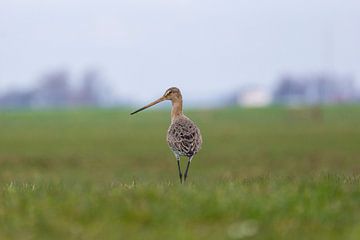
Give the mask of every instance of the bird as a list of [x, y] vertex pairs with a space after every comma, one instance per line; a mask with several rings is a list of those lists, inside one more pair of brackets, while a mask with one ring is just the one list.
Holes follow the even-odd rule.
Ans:
[[[189, 118], [183, 114], [183, 106], [182, 95], [180, 89], [176, 87], [171, 87], [165, 91], [162, 97], [135, 111], [129, 114], [132, 115], [166, 100], [170, 100], [172, 102], [171, 117], [171, 123], [168, 129], [167, 134], [167, 141], [168, 145], [175, 156], [177, 163], [178, 170], [180, 181], [180, 183], [186, 182], [190, 165], [193, 158], [200, 150], [203, 142], [200, 130], [194, 122]], [[180, 160], [182, 156], [187, 157], [188, 161], [184, 175], [182, 174]]]

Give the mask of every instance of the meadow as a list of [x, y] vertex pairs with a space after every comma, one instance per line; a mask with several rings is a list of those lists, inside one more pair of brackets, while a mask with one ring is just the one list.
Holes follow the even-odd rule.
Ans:
[[[131, 117], [128, 109], [88, 109], [31, 111], [27, 110], [0, 111], [0, 239], [208, 239], [360, 239], [360, 107], [354, 106], [322, 107], [321, 117], [315, 116], [310, 109], [289, 109], [278, 107], [255, 109], [232, 108], [212, 110], [190, 110], [185, 113], [196, 122], [201, 129], [204, 141], [203, 148], [193, 161], [186, 184], [179, 184], [175, 158], [167, 147], [165, 138], [170, 119], [168, 110], [145, 111]], [[181, 167], [187, 166], [184, 158]]]

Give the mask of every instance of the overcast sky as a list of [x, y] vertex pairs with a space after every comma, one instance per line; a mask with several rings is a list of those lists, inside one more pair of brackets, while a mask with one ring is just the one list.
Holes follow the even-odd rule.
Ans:
[[356, 79], [360, 79], [360, 0], [354, 0], [202, 0], [5, 0], [0, 0], [0, 93], [15, 87], [27, 88], [32, 86], [42, 74], [59, 69], [68, 69], [74, 78], [79, 78], [88, 67], [98, 69], [116, 94], [143, 102], [163, 93], [168, 86], [178, 86], [189, 99], [203, 99], [252, 84], [271, 86], [282, 73], [302, 73], [324, 71], [333, 71], [342, 74], [352, 74]]

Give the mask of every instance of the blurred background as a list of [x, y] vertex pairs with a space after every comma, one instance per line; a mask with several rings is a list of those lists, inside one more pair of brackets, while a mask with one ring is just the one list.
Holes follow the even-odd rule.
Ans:
[[88, 1], [52, 0], [1, 0], [0, 15], [0, 108], [28, 108], [94, 106], [106, 107], [136, 105], [150, 101], [162, 94], [167, 87], [176, 86], [182, 89], [186, 105], [205, 108], [232, 105], [251, 106], [265, 106], [271, 104], [302, 105], [360, 102], [359, 80], [360, 76], [360, 4], [357, 0], [338, 1], [332, 0], [296, 1], [277, 0], [269, 1], [257, 0], [253, 1], [173, 0], [121, 0]]
[[[0, 239], [121, 239], [220, 239], [360, 239], [360, 104], [360, 0], [354, 0], [151, 0], [0, 0]], [[170, 120], [169, 103], [159, 104], [159, 109], [130, 116], [130, 112], [159, 97], [171, 86], [179, 87], [183, 92], [185, 113], [200, 127], [204, 142], [201, 149], [192, 162], [187, 183], [180, 186], [175, 158], [166, 143], [165, 138]], [[181, 163], [185, 169], [186, 158]]]

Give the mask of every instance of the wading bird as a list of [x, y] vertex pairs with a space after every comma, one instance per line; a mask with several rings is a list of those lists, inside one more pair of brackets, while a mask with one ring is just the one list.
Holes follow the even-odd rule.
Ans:
[[[167, 89], [164, 95], [157, 100], [131, 113], [131, 115], [141, 111], [165, 100], [171, 100], [172, 104], [171, 117], [171, 123], [167, 133], [167, 142], [170, 148], [173, 152], [176, 158], [177, 162], [179, 175], [181, 183], [186, 180], [188, 173], [189, 167], [194, 156], [200, 149], [202, 143], [202, 139], [199, 128], [195, 125], [196, 124], [183, 114], [182, 109], [182, 96], [180, 90], [175, 87]], [[184, 180], [182, 173], [180, 163], [180, 156], [184, 156], [188, 157], [188, 161], [184, 176]]]

